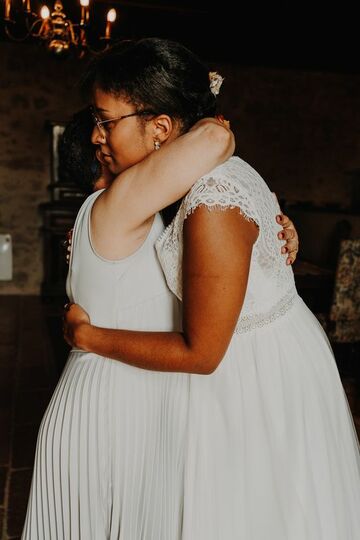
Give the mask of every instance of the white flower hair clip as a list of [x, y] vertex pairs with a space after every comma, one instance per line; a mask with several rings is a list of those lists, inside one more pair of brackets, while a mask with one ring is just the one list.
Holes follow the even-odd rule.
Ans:
[[216, 72], [209, 72], [210, 90], [215, 97], [219, 94], [221, 86], [224, 80], [224, 79], [221, 75]]

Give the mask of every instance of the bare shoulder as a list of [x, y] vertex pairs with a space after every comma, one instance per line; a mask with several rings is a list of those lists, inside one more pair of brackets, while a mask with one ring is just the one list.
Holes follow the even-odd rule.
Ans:
[[196, 250], [204, 251], [209, 250], [212, 254], [211, 256], [216, 258], [217, 254], [224, 253], [224, 254], [240, 250], [251, 249], [258, 236], [258, 227], [254, 222], [249, 220], [240, 212], [238, 208], [218, 208], [214, 207], [210, 209], [204, 205], [199, 205], [187, 218], [184, 223], [184, 241], [185, 245], [190, 244]]

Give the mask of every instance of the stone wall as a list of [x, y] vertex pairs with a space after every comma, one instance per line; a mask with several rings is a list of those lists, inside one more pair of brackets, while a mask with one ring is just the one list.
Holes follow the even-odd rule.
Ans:
[[[231, 121], [237, 140], [237, 154], [254, 166], [276, 192], [279, 198], [289, 201], [312, 201], [318, 205], [339, 204], [345, 207], [350, 204], [350, 190], [345, 171], [360, 167], [360, 75], [277, 70], [266, 68], [245, 68], [229, 65], [215, 66], [225, 79], [219, 101], [220, 108]], [[82, 106], [77, 85], [83, 67], [81, 61], [73, 60], [59, 61], [37, 46], [2, 42], [0, 48], [0, 233], [12, 233], [14, 249], [14, 279], [10, 282], [0, 282], [0, 294], [38, 294], [42, 277], [42, 255], [41, 220], [38, 210], [38, 204], [49, 199], [47, 188], [50, 178], [49, 132], [46, 128], [46, 121], [64, 121]]]
[[238, 154], [252, 165], [266, 180], [279, 197], [289, 202], [310, 201], [314, 204], [347, 207], [351, 204], [351, 186], [346, 171], [360, 167], [360, 75], [249, 68], [245, 69], [235, 69], [231, 66], [222, 66], [222, 72], [225, 78], [221, 103], [236, 133]]
[[13, 242], [14, 273], [12, 282], [0, 281], [0, 294], [38, 294], [42, 277], [42, 255], [41, 220], [38, 209], [39, 203], [49, 200], [47, 189], [50, 179], [50, 134], [45, 122], [67, 120], [81, 105], [77, 85], [79, 73], [79, 62], [70, 60], [63, 61], [50, 57], [46, 50], [34, 44], [30, 45], [7, 43], [0, 43], [0, 211], [0, 233], [11, 233]]

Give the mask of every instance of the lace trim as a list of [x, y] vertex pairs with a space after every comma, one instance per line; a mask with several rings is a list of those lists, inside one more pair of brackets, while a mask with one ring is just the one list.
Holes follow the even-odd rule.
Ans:
[[210, 210], [224, 210], [238, 208], [245, 219], [252, 221], [258, 224], [258, 220], [252, 207], [251, 206], [249, 197], [245, 186], [237, 185], [233, 179], [217, 178], [213, 176], [202, 177], [193, 187], [184, 200], [184, 220], [200, 206], [205, 206]]
[[188, 218], [192, 214], [199, 208], [205, 207], [209, 212], [214, 211], [221, 211], [226, 212], [224, 211], [230, 210], [237, 209], [242, 217], [247, 221], [255, 224], [259, 228], [257, 221], [253, 218], [249, 217], [246, 213], [243, 212], [242, 208], [237, 205], [228, 204], [219, 202], [210, 205], [206, 200], [206, 202], [202, 202], [198, 204], [198, 205], [187, 210], [186, 214], [184, 216], [184, 220]]
[[259, 328], [271, 323], [288, 312], [297, 297], [297, 290], [291, 290], [269, 311], [267, 313], [263, 313], [248, 315], [240, 318], [236, 326], [234, 333], [236, 334], [240, 334], [248, 332], [256, 328]]

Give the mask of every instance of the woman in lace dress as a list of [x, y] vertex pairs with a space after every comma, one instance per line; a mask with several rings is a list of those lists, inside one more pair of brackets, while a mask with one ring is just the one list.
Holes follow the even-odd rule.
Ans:
[[[284, 265], [277, 236], [279, 228], [274, 219], [279, 209], [266, 183], [250, 165], [238, 157], [233, 157], [198, 180], [183, 200], [174, 219], [156, 241], [156, 250], [169, 287], [182, 303], [182, 324], [176, 331], [155, 331], [152, 327], [141, 331], [128, 321], [116, 328], [105, 328], [74, 303], [66, 315], [65, 336], [74, 347], [80, 349], [84, 363], [93, 363], [94, 354], [112, 365], [139, 369], [145, 373], [170, 373], [187, 376], [186, 401], [176, 414], [186, 413], [183, 444], [178, 452], [183, 458], [183, 506], [178, 539], [195, 540], [357, 540], [360, 533], [360, 468], [359, 447], [351, 415], [329, 343], [320, 325], [297, 293], [291, 266]], [[93, 79], [94, 88], [104, 90], [94, 95], [97, 109], [106, 109], [105, 98], [114, 91], [108, 74], [109, 60], [97, 63]], [[153, 407], [153, 396], [145, 393], [138, 400], [145, 409]], [[157, 421], [162, 423], [168, 403], [165, 399]], [[162, 189], [168, 190], [175, 170], [168, 169], [168, 182]], [[156, 90], [149, 75], [149, 101]], [[129, 414], [125, 399], [117, 414]], [[106, 157], [110, 147], [97, 138]], [[151, 203], [161, 195], [154, 192]], [[135, 535], [126, 538], [151, 538]], [[131, 428], [140, 433], [138, 424]], [[173, 87], [174, 93], [185, 90]], [[110, 152], [108, 163], [114, 159]]]

